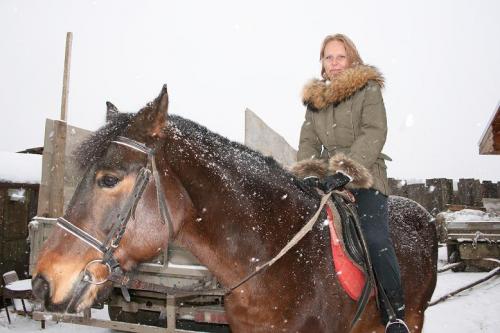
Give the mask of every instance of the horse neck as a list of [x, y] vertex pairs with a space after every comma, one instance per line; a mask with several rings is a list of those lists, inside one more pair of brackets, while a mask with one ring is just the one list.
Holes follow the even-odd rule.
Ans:
[[[306, 218], [310, 216], [316, 202], [310, 198], [306, 201], [304, 195], [291, 181], [291, 175], [273, 174], [274, 169], [260, 170], [256, 173], [254, 168], [243, 168], [230, 158], [213, 153], [214, 157], [210, 158], [200, 150], [193, 149], [191, 144], [191, 156], [187, 156], [187, 150], [182, 149], [185, 156], [172, 166], [189, 194], [198, 215], [192, 220], [185, 221], [177, 237], [176, 241], [191, 252], [226, 286], [232, 285], [260, 265], [277, 254], [293, 235], [303, 225]], [[197, 158], [196, 164], [192, 162], [191, 158]]]

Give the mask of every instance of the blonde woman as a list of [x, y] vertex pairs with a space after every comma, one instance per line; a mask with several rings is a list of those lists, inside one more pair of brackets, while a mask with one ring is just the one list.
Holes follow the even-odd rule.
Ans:
[[387, 129], [386, 114], [381, 91], [384, 82], [381, 73], [373, 67], [364, 64], [353, 42], [343, 34], [329, 35], [324, 39], [320, 53], [322, 79], [312, 81], [305, 86], [303, 94], [303, 101], [307, 108], [304, 122], [301, 129], [299, 148], [297, 158], [300, 164], [329, 162], [329, 174], [321, 178], [316, 175], [300, 174], [306, 184], [319, 187], [326, 192], [348, 185], [355, 196], [359, 217], [377, 279], [382, 286], [397, 317], [389, 319], [388, 305], [381, 303], [381, 316], [387, 332], [409, 332], [404, 321], [404, 298], [398, 262], [389, 234], [387, 204], [388, 186], [385, 161], [390, 159], [381, 152], [386, 140]]

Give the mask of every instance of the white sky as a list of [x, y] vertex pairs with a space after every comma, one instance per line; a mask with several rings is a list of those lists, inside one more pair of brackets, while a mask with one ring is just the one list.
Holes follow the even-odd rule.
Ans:
[[110, 100], [122, 110], [135, 111], [158, 95], [163, 82], [169, 86], [171, 112], [190, 118], [225, 136], [241, 142], [244, 136], [244, 108], [249, 107], [296, 148], [304, 113], [299, 94], [305, 82], [319, 73], [318, 49], [325, 34], [344, 32], [354, 40], [365, 62], [379, 67], [386, 77], [387, 85], [384, 95], [389, 122], [389, 136], [384, 151], [395, 160], [389, 164], [389, 175], [398, 178], [474, 178], [500, 180], [500, 156], [478, 156], [478, 142], [487, 122], [500, 101], [500, 2], [496, 0], [484, 1], [330, 1], [27, 1], [1, 0], [0, 8], [0, 151], [16, 151], [43, 144], [45, 118], [59, 118], [66, 31], [74, 32], [69, 103], [69, 124], [89, 129], [97, 129], [104, 121], [106, 100]]

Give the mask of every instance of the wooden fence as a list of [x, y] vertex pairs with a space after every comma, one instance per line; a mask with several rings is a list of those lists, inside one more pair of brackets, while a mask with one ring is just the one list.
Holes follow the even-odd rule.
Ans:
[[441, 178], [427, 179], [422, 183], [409, 184], [404, 180], [389, 178], [389, 185], [391, 190], [391, 194], [409, 198], [418, 202], [434, 215], [447, 209], [447, 205], [461, 205], [472, 208], [478, 208], [482, 207], [482, 198], [500, 198], [500, 182], [482, 181], [475, 179], [459, 179], [457, 185], [457, 189], [454, 190], [452, 179]]
[[[28, 234], [28, 223], [35, 214], [37, 205], [39, 186], [38, 184], [25, 184], [4, 182], [0, 182], [0, 275], [8, 271], [15, 270], [21, 279], [26, 278], [29, 274], [28, 266], [29, 250], [29, 246], [27, 242]], [[16, 201], [11, 198], [16, 196], [15, 192], [19, 192], [20, 196]]]

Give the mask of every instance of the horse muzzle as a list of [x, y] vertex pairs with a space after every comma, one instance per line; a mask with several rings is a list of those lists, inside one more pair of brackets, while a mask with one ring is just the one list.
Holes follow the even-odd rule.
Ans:
[[70, 313], [74, 313], [82, 311], [92, 306], [92, 304], [96, 301], [104, 299], [108, 296], [112, 288], [106, 288], [108, 284], [111, 287], [111, 283], [104, 285], [94, 285], [84, 281], [76, 282], [62, 302], [58, 303], [53, 303], [51, 286], [47, 279], [41, 274], [37, 274], [32, 280], [32, 290], [36, 300], [43, 304], [46, 310], [53, 312]]

